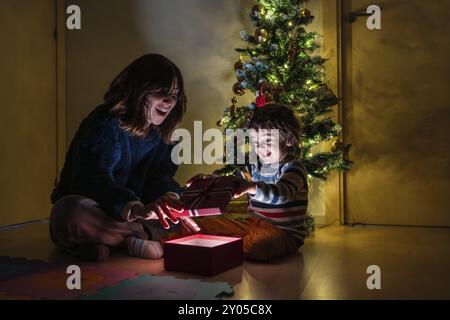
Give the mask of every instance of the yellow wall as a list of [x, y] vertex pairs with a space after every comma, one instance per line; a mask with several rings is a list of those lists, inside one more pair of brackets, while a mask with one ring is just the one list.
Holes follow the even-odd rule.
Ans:
[[[450, 25], [448, 17], [450, 2], [446, 0], [425, 1], [418, 0], [392, 1], [382, 8], [382, 30], [371, 31], [367, 29], [365, 19], [359, 19], [346, 30], [346, 61], [349, 70], [345, 76], [344, 106], [346, 139], [354, 145], [351, 154], [356, 163], [348, 178], [347, 215], [348, 222], [361, 222], [375, 224], [450, 226], [450, 199], [448, 195], [450, 187], [449, 147], [450, 129], [448, 122], [450, 115]], [[367, 0], [352, 0], [350, 10], [365, 8], [373, 2]]]
[[[343, 80], [342, 84], [344, 101], [342, 110], [345, 142], [353, 144], [350, 156], [355, 163], [347, 178], [347, 187], [344, 216], [347, 223], [440, 226], [450, 226], [449, 175], [449, 150], [447, 146], [450, 136], [448, 124], [450, 93], [448, 89], [449, 80], [450, 25], [446, 16], [450, 5], [448, 1], [438, 0], [431, 2], [413, 1], [391, 1], [380, 4], [382, 11], [382, 29], [373, 31], [366, 28], [366, 18], [360, 17], [352, 24], [343, 24]], [[337, 33], [336, 22], [337, 6], [333, 1], [324, 1], [324, 14], [325, 56], [330, 58], [327, 71], [333, 88], [337, 88], [338, 65], [336, 39]], [[327, 221], [337, 220], [340, 205], [338, 176], [333, 174], [326, 188]], [[363, 0], [342, 0], [345, 15], [352, 11], [363, 10], [375, 2]]]
[[0, 96], [2, 100], [1, 106], [0, 127], [0, 226], [19, 223], [30, 220], [48, 218], [50, 211], [50, 195], [57, 173], [57, 162], [56, 85], [56, 47], [53, 35], [56, 23], [55, 18], [55, 0], [24, 0], [22, 1], [2, 1], [0, 8], [0, 38], [2, 42], [0, 53]]

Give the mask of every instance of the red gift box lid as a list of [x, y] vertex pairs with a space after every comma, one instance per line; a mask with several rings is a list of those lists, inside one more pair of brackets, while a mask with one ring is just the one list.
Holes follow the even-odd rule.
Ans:
[[239, 181], [234, 177], [227, 176], [223, 177], [217, 177], [201, 179], [194, 181], [189, 188], [182, 193], [180, 200], [185, 204], [185, 208], [184, 212], [180, 213], [173, 211], [174, 216], [178, 217], [183, 216], [203, 216], [218, 215], [222, 213], [222, 212], [233, 198], [235, 192], [239, 186]]

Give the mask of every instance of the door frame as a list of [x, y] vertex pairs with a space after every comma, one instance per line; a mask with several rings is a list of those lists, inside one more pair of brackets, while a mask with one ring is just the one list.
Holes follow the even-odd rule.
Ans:
[[[347, 43], [347, 36], [348, 32], [344, 21], [346, 6], [349, 6], [349, 0], [338, 0], [334, 1], [322, 0], [324, 39], [325, 37], [323, 46], [326, 54], [329, 64], [326, 68], [327, 79], [331, 87], [336, 91], [338, 98], [337, 108], [333, 112], [333, 116], [342, 129], [339, 135], [339, 140], [347, 144], [346, 133], [346, 126], [344, 116], [344, 112], [347, 102], [348, 93], [345, 87], [345, 79], [347, 72], [348, 65], [345, 60], [348, 49], [345, 45]], [[347, 223], [346, 215], [347, 209], [347, 184], [348, 174], [345, 172], [336, 172], [336, 179], [332, 179], [330, 187], [331, 193], [326, 195], [331, 197], [329, 206], [326, 211], [327, 221], [332, 225], [336, 220], [342, 225]]]
[[66, 0], [55, 0], [56, 24], [55, 36], [56, 46], [56, 72], [57, 70], [56, 79], [56, 90], [57, 94], [56, 99], [57, 113], [57, 138], [56, 136], [57, 144], [57, 164], [55, 180], [55, 185], [59, 178], [59, 174], [62, 170], [64, 163], [67, 146], [66, 136], [67, 138], [66, 109], [66, 87], [67, 83], [66, 78]]
[[[351, 66], [349, 54], [351, 54], [351, 24], [346, 23], [345, 20], [346, 13], [351, 9], [351, 0], [337, 0], [336, 10], [337, 32], [337, 78], [339, 103], [338, 104], [338, 120], [342, 128], [340, 135], [340, 139], [344, 144], [348, 143], [346, 136], [347, 128], [343, 114], [346, 106], [348, 102], [347, 97], [351, 96], [351, 86], [346, 85], [345, 78], [346, 80], [348, 74], [351, 74], [349, 69]], [[347, 207], [347, 198], [348, 174], [345, 172], [339, 172], [339, 214], [341, 226], [347, 224]]]

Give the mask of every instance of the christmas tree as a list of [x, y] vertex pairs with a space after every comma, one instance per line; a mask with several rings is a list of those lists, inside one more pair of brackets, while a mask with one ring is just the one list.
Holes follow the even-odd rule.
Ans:
[[[350, 145], [343, 144], [338, 138], [342, 128], [332, 120], [331, 109], [338, 104], [337, 96], [328, 88], [324, 67], [326, 60], [317, 54], [319, 34], [312, 32], [306, 32], [305, 27], [315, 19], [305, 5], [308, 0], [257, 0], [251, 10], [250, 19], [255, 29], [252, 35], [242, 30], [241, 37], [247, 44], [246, 48], [235, 49], [241, 56], [234, 66], [238, 80], [233, 87], [234, 96], [230, 107], [226, 109], [222, 117], [217, 124], [225, 130], [245, 128], [256, 108], [263, 108], [266, 103], [280, 103], [290, 106], [299, 117], [303, 128], [297, 155], [306, 167], [309, 178], [313, 177], [325, 179], [332, 170], [349, 170], [351, 165], [348, 155]], [[235, 163], [228, 164], [214, 173], [228, 175], [238, 173], [244, 165]], [[238, 97], [245, 94], [250, 91], [255, 97], [254, 103], [237, 107]], [[334, 140], [331, 150], [327, 152], [314, 152], [314, 147], [323, 142]]]

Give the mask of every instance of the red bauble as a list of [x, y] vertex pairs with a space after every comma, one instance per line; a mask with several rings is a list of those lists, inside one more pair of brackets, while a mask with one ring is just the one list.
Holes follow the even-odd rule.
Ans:
[[255, 102], [258, 109], [259, 108], [260, 108], [266, 105], [267, 103], [267, 102], [264, 96], [259, 96], [256, 100]]
[[266, 95], [263, 87], [261, 87], [258, 91], [257, 97], [255, 103], [258, 109], [262, 107], [268, 103], [267, 99], [267, 95]]

